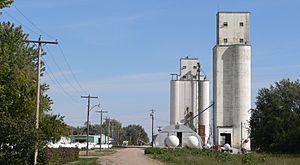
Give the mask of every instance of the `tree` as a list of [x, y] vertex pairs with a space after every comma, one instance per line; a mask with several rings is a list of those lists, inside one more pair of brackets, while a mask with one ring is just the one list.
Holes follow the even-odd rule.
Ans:
[[[113, 138], [118, 144], [122, 144], [120, 143], [122, 142], [120, 138], [122, 131], [122, 124], [118, 121], [114, 119], [110, 119], [110, 124], [107, 123], [109, 123], [108, 120], [105, 120], [102, 124], [102, 126], [99, 125], [101, 124], [94, 124], [94, 125], [90, 123], [89, 134], [92, 135], [99, 135], [100, 133], [100, 128], [102, 132], [102, 134], [107, 135], [108, 133], [108, 128], [110, 133], [110, 135], [109, 136]], [[86, 126], [86, 122], [85, 122], [83, 127], [72, 127], [72, 134], [75, 135], [79, 135], [86, 134], [87, 130]], [[108, 125], [110, 125], [109, 129], [108, 126]]]
[[[41, 118], [40, 123], [41, 128], [37, 131], [35, 127], [36, 97], [36, 84], [37, 76], [36, 64], [38, 51], [36, 47], [23, 42], [28, 38], [28, 35], [24, 33], [20, 27], [16, 27], [10, 23], [1, 23], [0, 26], [0, 118], [0, 164], [31, 164], [35, 145], [38, 140], [39, 146], [43, 147], [46, 142], [51, 139], [58, 139], [59, 136], [67, 132], [66, 127], [61, 116], [57, 115], [46, 115], [46, 112], [51, 111], [51, 107], [52, 101], [49, 96], [45, 93], [49, 87], [46, 83], [41, 85], [40, 107], [40, 114]], [[41, 70], [46, 70], [43, 66]]]
[[71, 125], [72, 135], [83, 135], [84, 133], [83, 128], [81, 127], [72, 127]]
[[[128, 141], [133, 145], [137, 145], [143, 143], [148, 143], [149, 141], [147, 134], [142, 126], [138, 125], [130, 125], [126, 127], [122, 127], [122, 124], [118, 121], [114, 119], [110, 119], [110, 121], [106, 120], [103, 122], [102, 127], [100, 125], [96, 124], [94, 125], [90, 124], [90, 135], [99, 135], [100, 133], [100, 129], [102, 129], [102, 134], [106, 135], [107, 137], [109, 130], [109, 136], [114, 139], [117, 144], [122, 144], [123, 141]], [[86, 126], [82, 126], [84, 127], [71, 127], [73, 135], [79, 135], [86, 134]], [[86, 125], [86, 122], [83, 124]]]
[[254, 149], [264, 151], [274, 152], [295, 153], [300, 153], [300, 89], [300, 85], [299, 80], [293, 82], [288, 79], [284, 79], [267, 88], [260, 89], [258, 95], [256, 99], [256, 107], [253, 111], [252, 116], [250, 121], [251, 135], [251, 143]]
[[2, 112], [0, 114], [1, 121], [0, 119], [0, 147], [1, 145], [0, 154], [0, 164], [8, 164], [6, 165], [15, 164], [30, 164], [31, 161], [32, 163], [32, 157], [34, 150], [35, 143], [37, 140], [37, 132], [36, 130], [32, 128], [32, 122], [34, 122], [35, 121], [31, 118], [22, 120], [16, 119]]
[[[120, 138], [121, 137], [122, 125], [120, 122], [114, 119], [110, 119], [109, 122], [107, 119], [104, 123], [103, 121], [102, 128], [102, 134], [103, 134], [107, 135], [109, 130], [109, 136], [114, 139], [117, 144], [122, 144], [122, 142]], [[111, 127], [108, 127], [109, 126]]]
[[34, 147], [37, 137], [37, 133], [34, 128], [34, 119], [35, 99], [35, 80], [34, 75], [36, 72], [34, 68], [35, 64], [34, 62], [36, 50], [27, 44], [23, 44], [22, 40], [27, 38], [28, 36], [24, 34], [21, 28], [8, 23], [2, 23], [0, 26], [0, 90], [0, 111], [1, 115], [0, 136], [1, 147], [1, 152], [0, 159], [8, 164], [29, 164], [30, 157], [34, 151]]
[[[0, 9], [7, 7], [8, 7], [15, 1], [13, 0], [0, 0]], [[0, 14], [1, 14], [1, 13], [0, 12]]]
[[48, 141], [53, 140], [51, 141], [56, 141], [60, 140], [61, 136], [67, 136], [71, 134], [71, 127], [64, 123], [63, 118], [65, 117], [58, 115], [43, 114], [41, 118], [42, 120], [40, 127], [43, 131], [42, 134], [44, 140]]
[[138, 125], [130, 125], [124, 128], [123, 127], [122, 140], [126, 140], [129, 141], [130, 144], [134, 145], [138, 145], [142, 141], [146, 143], [150, 142], [148, 137], [147, 134], [142, 126]]

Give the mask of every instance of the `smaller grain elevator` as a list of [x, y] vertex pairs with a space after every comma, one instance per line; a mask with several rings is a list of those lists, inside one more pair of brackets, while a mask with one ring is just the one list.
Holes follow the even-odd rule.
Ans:
[[[184, 124], [199, 134], [204, 144], [206, 143], [208, 138], [210, 134], [209, 123], [209, 110], [206, 110], [209, 105], [209, 81], [207, 80], [205, 75], [201, 73], [201, 69], [200, 64], [198, 58], [192, 58], [186, 57], [180, 59], [180, 74], [172, 74], [172, 79], [170, 83], [171, 92], [170, 97], [170, 125], [179, 124]], [[198, 116], [193, 119], [192, 118], [200, 112], [203, 112]]]

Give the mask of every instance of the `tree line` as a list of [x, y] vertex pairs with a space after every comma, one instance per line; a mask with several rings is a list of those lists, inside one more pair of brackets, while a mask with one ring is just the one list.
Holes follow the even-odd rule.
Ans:
[[[92, 135], [99, 135], [101, 131], [101, 133], [114, 139], [115, 143], [119, 145], [122, 145], [123, 141], [128, 141], [130, 145], [139, 145], [143, 143], [148, 143], [149, 139], [147, 134], [143, 127], [140, 125], [129, 125], [125, 127], [122, 127], [122, 124], [118, 121], [114, 119], [110, 119], [103, 122], [102, 126], [99, 124], [93, 124], [93, 125], [89, 123], [89, 134]], [[74, 135], [86, 135], [87, 133], [87, 124], [85, 121], [84, 126], [80, 127], [71, 127], [72, 133]]]

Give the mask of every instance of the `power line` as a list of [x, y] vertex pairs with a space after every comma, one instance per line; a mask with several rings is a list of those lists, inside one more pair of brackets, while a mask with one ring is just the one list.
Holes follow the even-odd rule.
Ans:
[[81, 105], [81, 103], [77, 102], [73, 97], [72, 95], [67, 92], [59, 82], [55, 79], [54, 75], [51, 74], [53, 73], [48, 73], [46, 70], [45, 72], [51, 80], [53, 82], [58, 85], [58, 86], [63, 92], [66, 96], [69, 96], [67, 97], [75, 103]]
[[[143, 114], [148, 113], [148, 109], [147, 111], [141, 111], [135, 112], [137, 111], [131, 112], [127, 113], [129, 112], [122, 113], [118, 113], [118, 115], [123, 116], [130, 116], [139, 114]], [[123, 111], [128, 111], [126, 109]], [[114, 115], [113, 113], [112, 115]]]
[[24, 24], [20, 21], [8, 13], [7, 11], [3, 10], [5, 14], [16, 22], [20, 24], [22, 26], [26, 28], [30, 31], [37, 35], [40, 33], [38, 33]]
[[[137, 124], [142, 121], [145, 121], [149, 118], [147, 117], [142, 119], [136, 120], [125, 121], [122, 123], [129, 124]], [[115, 118], [117, 118], [116, 116]]]
[[60, 45], [59, 43], [58, 45], [59, 49], [61, 53], [63, 56], [64, 60], [66, 63], [68, 67], [71, 72], [74, 79], [78, 85], [84, 93], [90, 93], [88, 91], [83, 88], [77, 79], [68, 61], [67, 60], [67, 59], [63, 50], [61, 46]]
[[15, 6], [17, 5], [12, 4], [13, 7], [14, 5], [14, 7], [27, 21], [34, 27], [42, 33], [53, 39], [57, 39], [55, 37], [51, 36], [51, 35], [44, 31], [36, 25], [34, 24], [36, 23], [34, 23], [20, 10]]
[[160, 119], [159, 120], [156, 116], [155, 120], [160, 122], [169, 123], [169, 121], [164, 120]]
[[54, 57], [54, 56], [49, 49], [48, 50], [46, 46], [47, 53], [48, 51], [50, 55], [50, 59], [51, 58], [58, 69], [67, 83], [69, 83], [72, 88], [76, 90], [75, 91], [79, 92], [80, 93], [82, 92], [72, 84], [74, 83], [71, 83], [61, 68], [58, 64]]
[[45, 61], [44, 59], [43, 61], [47, 67], [47, 68], [50, 72], [49, 74], [45, 69], [45, 73], [47, 74], [51, 81], [57, 85], [58, 85], [58, 86], [63, 92], [66, 96], [68, 96], [69, 99], [73, 101], [73, 102], [78, 104], [81, 105], [81, 103], [80, 103], [74, 99], [72, 95], [65, 90], [64, 88], [55, 77], [51, 72], [51, 70], [49, 66]]
[[[32, 21], [19, 9], [18, 8], [16, 5], [12, 4], [12, 5], [29, 23], [39, 31], [44, 34], [53, 39], [57, 39], [51, 35], [40, 28]], [[68, 62], [63, 50], [62, 49], [60, 45], [58, 45], [59, 48], [61, 53], [62, 53], [64, 60], [66, 63], [75, 81], [81, 90], [85, 93], [90, 93], [86, 90], [85, 90], [79, 82], [70, 66], [69, 62]], [[37, 34], [38, 34], [38, 33], [34, 31], [30, 28], [26, 27], [31, 31]], [[20, 24], [20, 21], [16, 21], [19, 22]], [[24, 24], [23, 26], [25, 27]]]

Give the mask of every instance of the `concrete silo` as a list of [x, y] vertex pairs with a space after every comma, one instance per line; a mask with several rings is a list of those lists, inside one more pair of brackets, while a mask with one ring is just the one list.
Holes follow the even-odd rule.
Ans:
[[206, 144], [208, 139], [210, 135], [209, 120], [209, 110], [204, 110], [210, 106], [209, 101], [209, 81], [207, 80], [202, 80], [198, 81], [198, 90], [199, 94], [198, 100], [199, 98], [198, 104], [199, 102], [198, 111], [199, 112], [203, 111], [198, 117], [198, 132], [204, 144]]
[[[209, 81], [205, 80], [205, 76], [200, 74], [200, 66], [198, 58], [191, 58], [187, 57], [180, 59], [180, 75], [174, 74], [170, 83], [170, 119], [170, 125], [179, 124], [184, 124], [189, 127], [200, 135], [203, 143], [206, 143], [209, 136], [209, 110], [205, 111], [198, 116], [198, 113], [209, 107]], [[194, 116], [198, 117], [193, 118]]]
[[[180, 59], [180, 74], [172, 77], [170, 84], [171, 89], [170, 90], [170, 125], [177, 124], [184, 124], [189, 118], [194, 116], [197, 112], [197, 80], [198, 58], [191, 58], [188, 57]], [[196, 130], [198, 121], [196, 119], [186, 124], [188, 124], [193, 130]]]
[[[249, 126], [251, 102], [251, 51], [249, 25], [250, 12], [218, 12], [217, 17], [217, 43], [213, 50], [213, 87], [214, 109], [214, 143], [221, 145], [228, 142], [232, 147], [240, 148], [243, 141], [249, 138], [248, 130]], [[243, 146], [247, 149], [250, 149], [250, 141]]]

